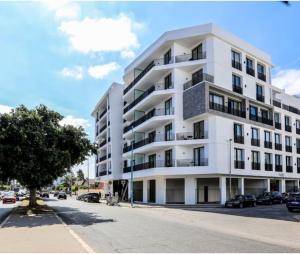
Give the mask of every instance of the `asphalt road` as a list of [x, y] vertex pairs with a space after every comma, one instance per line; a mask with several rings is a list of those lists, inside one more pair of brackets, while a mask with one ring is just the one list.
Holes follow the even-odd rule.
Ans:
[[[63, 200], [50, 199], [47, 203], [54, 208], [59, 216], [96, 252], [300, 252], [295, 249], [231, 235], [201, 227], [199, 223], [191, 224], [187, 224], [177, 219], [169, 218], [167, 210], [160, 211], [158, 216], [153, 216], [158, 208], [139, 208], [111, 207], [101, 204], [85, 203], [73, 199]], [[146, 209], [151, 209], [152, 216], [148, 215]]]
[[1, 200], [0, 203], [0, 225], [5, 218], [6, 218], [9, 213], [17, 204], [3, 204]]

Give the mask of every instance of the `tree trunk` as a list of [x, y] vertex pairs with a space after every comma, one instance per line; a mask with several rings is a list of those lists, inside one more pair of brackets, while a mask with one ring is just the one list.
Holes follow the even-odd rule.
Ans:
[[31, 188], [33, 189], [30, 189], [29, 206], [31, 207], [35, 207], [37, 205], [36, 200], [36, 188]]

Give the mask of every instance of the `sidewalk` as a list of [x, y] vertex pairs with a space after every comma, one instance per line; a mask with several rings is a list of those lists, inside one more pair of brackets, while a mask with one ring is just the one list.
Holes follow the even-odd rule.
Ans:
[[0, 252], [13, 253], [19, 252], [26, 253], [30, 252], [31, 253], [46, 252], [51, 253], [65, 253], [67, 252], [85, 253], [89, 252], [83, 246], [68, 229], [59, 219], [51, 209], [50, 207], [44, 206], [39, 209], [38, 213], [33, 215], [27, 215], [25, 207], [19, 206], [11, 214], [6, 222], [0, 230]]

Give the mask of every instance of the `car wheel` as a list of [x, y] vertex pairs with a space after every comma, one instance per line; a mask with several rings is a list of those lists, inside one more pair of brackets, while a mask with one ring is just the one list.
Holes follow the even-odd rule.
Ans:
[[244, 207], [243, 203], [240, 203], [239, 206], [239, 208], [243, 208]]

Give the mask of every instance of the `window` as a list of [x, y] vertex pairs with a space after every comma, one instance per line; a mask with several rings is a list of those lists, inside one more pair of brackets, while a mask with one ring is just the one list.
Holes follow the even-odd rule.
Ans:
[[202, 47], [202, 43], [200, 44], [195, 48], [192, 50], [192, 60], [204, 59], [203, 58]]
[[170, 100], [165, 101], [165, 115], [171, 115], [173, 113], [172, 110], [172, 98], [168, 99]]
[[264, 132], [265, 140], [264, 144], [265, 148], [270, 148], [271, 150], [272, 146], [271, 137], [271, 133], [268, 131], [266, 131]]
[[281, 123], [280, 114], [276, 112], [274, 113], [275, 127], [277, 129], [281, 129]]
[[199, 121], [201, 122], [194, 123], [194, 139], [201, 139], [205, 138], [204, 127], [204, 121]]
[[171, 49], [169, 49], [164, 55], [164, 64], [169, 64], [171, 61]]
[[251, 141], [251, 145], [256, 146], [260, 146], [259, 135], [259, 130], [256, 128], [251, 128], [251, 134], [252, 132]]
[[263, 88], [262, 86], [257, 84], [256, 87], [256, 99], [259, 101], [264, 102], [264, 93]]
[[300, 120], [296, 120], [296, 133], [299, 134], [300, 134]]
[[255, 72], [254, 69], [253, 60], [252, 60], [248, 58], [246, 58], [246, 73], [250, 75], [255, 76]]
[[285, 130], [289, 132], [291, 132], [291, 118], [289, 116], [285, 116]]
[[276, 153], [275, 158], [275, 171], [280, 172], [282, 172], [282, 162], [281, 155], [277, 155]]
[[258, 108], [254, 106], [250, 106], [250, 119], [256, 121], [258, 120]]
[[257, 66], [258, 79], [265, 81], [266, 81], [265, 70], [265, 66], [261, 64], [258, 63]]
[[270, 153], [265, 153], [265, 170], [268, 171], [272, 171], [272, 154]]
[[275, 133], [275, 143], [277, 144], [281, 144], [281, 138], [280, 134]]
[[149, 133], [148, 136], [149, 143], [151, 143], [155, 142], [156, 132], [157, 131], [153, 131]]
[[235, 168], [240, 169], [244, 169], [244, 153], [243, 149], [240, 149], [236, 148], [235, 147], [234, 152]]
[[241, 54], [234, 51], [232, 51], [232, 67], [236, 68], [237, 69], [242, 70], [241, 59]]
[[222, 111], [223, 113], [224, 109], [224, 98], [225, 97], [214, 94], [210, 93], [210, 108], [214, 109], [215, 110]]
[[243, 90], [241, 82], [241, 77], [238, 76], [234, 74], [232, 74], [232, 81], [233, 91], [241, 94], [243, 93]]
[[292, 159], [292, 157], [290, 156], [286, 156], [286, 172], [291, 173], [293, 172]]
[[193, 86], [203, 81], [203, 69], [201, 69], [192, 74], [192, 86]]
[[241, 102], [230, 99], [228, 99], [228, 113], [230, 113], [230, 114], [242, 117], [246, 118], [245, 117], [245, 112], [242, 106], [242, 103]]
[[148, 156], [148, 158], [149, 168], [155, 168], [156, 166], [156, 154], [152, 154]]
[[239, 143], [243, 144], [244, 142], [243, 132], [243, 128], [241, 124], [234, 124], [234, 141], [235, 143]]
[[169, 141], [173, 140], [172, 129], [172, 123], [171, 123], [165, 126], [165, 141]]
[[252, 169], [255, 170], [260, 170], [260, 166], [259, 153], [258, 151], [252, 151]]
[[292, 150], [291, 137], [287, 136], [285, 138], [286, 152], [292, 152]]
[[296, 139], [296, 144], [297, 154], [300, 154], [300, 139]]
[[172, 153], [172, 149], [165, 151], [165, 167], [172, 167], [173, 165], [172, 161], [173, 163]]
[[171, 89], [172, 87], [172, 74], [171, 73], [165, 77], [164, 80], [164, 85], [165, 89]]
[[297, 158], [297, 173], [300, 173], [300, 158]]
[[[262, 119], [268, 120], [266, 119], [268, 119], [268, 111], [263, 109], [261, 109], [261, 115]], [[263, 121], [265, 120], [261, 120]]]
[[199, 148], [194, 148], [193, 152], [194, 156], [194, 166], [204, 166], [206, 163], [205, 162], [204, 147], [197, 147]]

